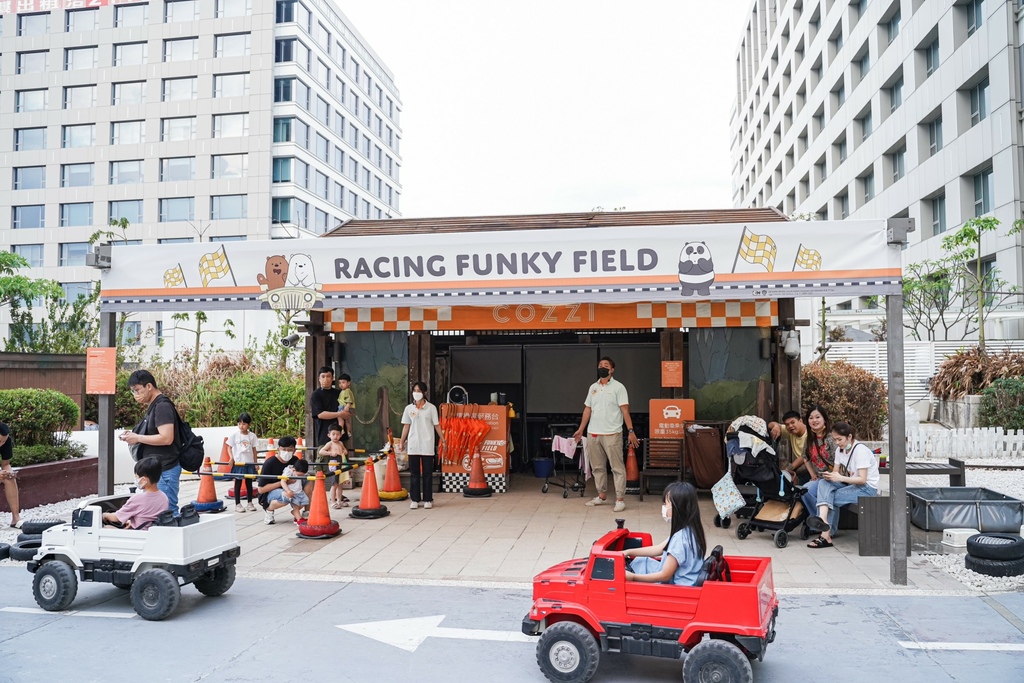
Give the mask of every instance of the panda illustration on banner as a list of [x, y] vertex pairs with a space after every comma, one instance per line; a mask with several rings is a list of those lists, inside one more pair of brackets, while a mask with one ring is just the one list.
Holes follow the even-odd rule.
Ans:
[[704, 242], [688, 242], [683, 247], [680, 253], [678, 274], [682, 296], [692, 296], [696, 294], [703, 296], [710, 296], [710, 285], [714, 282], [715, 276], [714, 265], [710, 251]]

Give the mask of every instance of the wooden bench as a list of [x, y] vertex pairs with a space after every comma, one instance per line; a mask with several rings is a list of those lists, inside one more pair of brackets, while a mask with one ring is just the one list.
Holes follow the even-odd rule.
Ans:
[[655, 477], [670, 478], [674, 480], [681, 480], [683, 475], [683, 439], [642, 439], [643, 468], [640, 472], [640, 483], [639, 500], [643, 501], [644, 492], [649, 492], [649, 479]]
[[[906, 475], [949, 475], [950, 487], [966, 487], [965, 465], [963, 461], [953, 458], [948, 458], [948, 465], [940, 462], [906, 462]], [[889, 474], [889, 468], [888, 465], [879, 467], [879, 474]]]

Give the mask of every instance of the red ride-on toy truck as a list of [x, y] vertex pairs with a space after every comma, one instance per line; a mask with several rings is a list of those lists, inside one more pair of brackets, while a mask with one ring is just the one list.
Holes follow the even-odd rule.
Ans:
[[538, 637], [537, 662], [548, 680], [560, 683], [585, 683], [597, 672], [601, 651], [678, 658], [686, 651], [682, 669], [683, 681], [715, 681], [719, 683], [749, 683], [754, 680], [750, 660], [762, 660], [767, 646], [774, 640], [778, 601], [774, 590], [770, 557], [723, 556], [721, 546], [716, 547], [705, 562], [696, 586], [626, 582], [623, 549], [652, 545], [651, 534], [630, 532], [619, 518], [616, 528], [594, 543], [590, 556], [557, 564], [534, 578], [533, 607], [523, 621], [522, 631]]

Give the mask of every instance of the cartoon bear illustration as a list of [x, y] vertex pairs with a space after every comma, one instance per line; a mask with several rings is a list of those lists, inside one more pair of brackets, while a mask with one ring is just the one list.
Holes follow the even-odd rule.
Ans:
[[277, 289], [285, 286], [286, 284], [289, 267], [287, 259], [282, 255], [267, 256], [265, 267], [265, 274], [257, 274], [257, 280], [260, 285], [265, 285], [268, 290]]
[[312, 288], [316, 281], [313, 263], [310, 256], [306, 254], [293, 254], [289, 260], [287, 280], [287, 286], [294, 287]]
[[710, 286], [715, 278], [714, 266], [711, 254], [705, 242], [687, 242], [682, 249], [679, 258], [679, 278], [682, 296], [691, 296], [695, 294], [706, 296], [710, 294]]

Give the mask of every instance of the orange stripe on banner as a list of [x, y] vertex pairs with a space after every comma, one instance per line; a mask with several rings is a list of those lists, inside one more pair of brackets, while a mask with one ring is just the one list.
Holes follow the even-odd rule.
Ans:
[[765, 272], [761, 273], [716, 273], [715, 282], [774, 281], [799, 280], [818, 280], [823, 281], [857, 279], [880, 277], [902, 277], [902, 269], [875, 269], [828, 271], [789, 271], [778, 273]]
[[678, 279], [662, 276], [638, 276], [634, 277], [610, 277], [591, 279], [572, 279], [564, 278], [527, 280], [523, 279], [507, 280], [461, 280], [457, 282], [445, 281], [437, 284], [426, 282], [412, 283], [408, 282], [392, 283], [379, 282], [350, 284], [340, 283], [323, 285], [323, 291], [327, 292], [408, 290], [415, 284], [416, 291], [444, 291], [473, 290], [478, 291], [482, 289], [502, 287], [575, 287], [581, 286], [627, 284], [678, 284]]
[[258, 294], [263, 292], [259, 286], [252, 287], [241, 286], [237, 287], [200, 287], [153, 289], [106, 289], [101, 292], [102, 299], [130, 296], [128, 297], [164, 297], [206, 295], [225, 295]]

